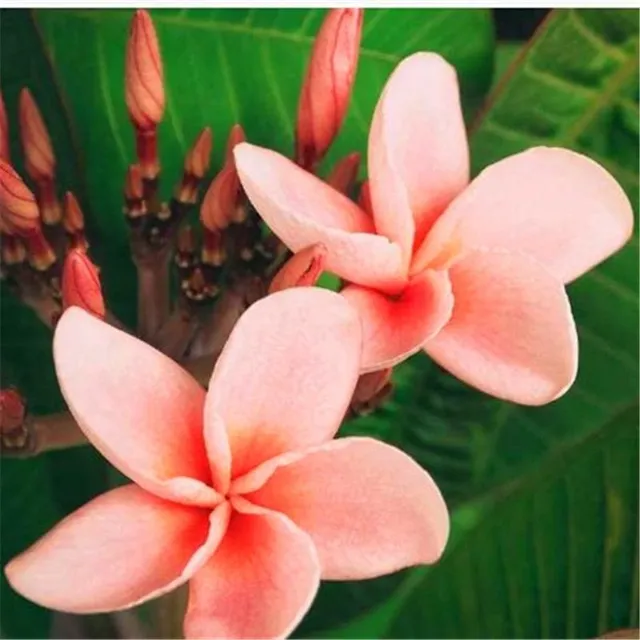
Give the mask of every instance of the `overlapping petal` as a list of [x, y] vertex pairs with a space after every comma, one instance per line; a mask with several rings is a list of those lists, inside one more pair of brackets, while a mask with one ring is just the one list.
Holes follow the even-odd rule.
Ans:
[[414, 564], [435, 562], [444, 550], [449, 530], [448, 511], [439, 490], [429, 475], [407, 455], [396, 448], [369, 438], [343, 438], [305, 452], [287, 454], [268, 462], [238, 482], [234, 489], [252, 491], [244, 496], [251, 502], [282, 513], [310, 535], [319, 553], [323, 579], [348, 580], [369, 578], [389, 573]]
[[368, 162], [372, 203], [377, 231], [411, 250], [414, 224], [416, 240], [419, 244], [437, 218], [466, 185], [469, 178], [469, 156], [465, 127], [462, 115], [456, 70], [438, 55], [431, 53], [416, 53], [401, 62], [388, 80], [375, 111], [369, 139]]
[[451, 320], [434, 338], [426, 343], [424, 351], [455, 376], [489, 394], [523, 404], [537, 405], [546, 403], [562, 395], [576, 378], [578, 353], [576, 330], [564, 286], [539, 263], [527, 255], [475, 250], [451, 267], [450, 275], [455, 303]]
[[240, 498], [234, 498], [234, 506], [237, 510], [233, 514], [224, 540], [212, 558], [191, 580], [188, 606], [185, 622], [185, 637], [190, 638], [283, 638], [292, 632], [309, 608], [319, 586], [320, 568], [316, 550], [310, 538], [283, 515], [253, 506]]
[[446, 324], [452, 314], [453, 300], [448, 274], [443, 271], [426, 271], [410, 281], [408, 285], [399, 296], [391, 297], [374, 290], [354, 285], [346, 287], [341, 293], [358, 311], [363, 324], [363, 348], [361, 364], [361, 371], [365, 372], [390, 367], [402, 361], [417, 351]]
[[230, 513], [230, 504], [224, 503], [211, 512], [206, 509], [176, 504], [159, 498], [132, 484], [115, 489], [98, 497], [66, 518], [28, 550], [11, 561], [5, 569], [8, 580], [15, 590], [40, 605], [54, 609], [77, 613], [89, 613], [126, 608], [158, 596], [186, 582], [212, 555], [226, 531]]
[[94, 446], [121, 471], [141, 486], [157, 495], [187, 503], [214, 505], [221, 499], [210, 486], [210, 472], [203, 439], [203, 412], [205, 392], [191, 376], [173, 361], [143, 342], [103, 322], [77, 307], [71, 307], [63, 315], [56, 328], [53, 347], [56, 370], [62, 392], [73, 416]]
[[227, 455], [215, 442], [224, 442], [220, 435], [222, 429], [226, 429], [232, 460], [231, 478], [242, 475], [258, 464], [278, 454], [324, 442], [335, 434], [345, 413], [358, 376], [361, 348], [361, 331], [359, 318], [352, 306], [338, 294], [322, 289], [299, 287], [278, 292], [252, 305], [238, 321], [215, 368], [210, 382], [205, 409], [205, 424], [207, 444], [213, 467]]
[[346, 197], [276, 152], [245, 143], [236, 146], [234, 150], [238, 172], [247, 195], [261, 216], [277, 236], [294, 252], [321, 241], [328, 249], [326, 269], [352, 282], [383, 289], [397, 290], [405, 280], [406, 273], [401, 248], [384, 237], [376, 235], [371, 218]]
[[563, 283], [573, 280], [618, 250], [629, 238], [633, 225], [633, 215], [630, 202], [620, 186], [604, 168], [584, 155], [562, 148], [537, 147], [504, 159], [486, 168], [453, 203], [437, 223], [414, 259], [413, 270], [426, 266], [443, 245], [455, 238], [465, 246], [497, 248], [526, 253], [541, 263]]

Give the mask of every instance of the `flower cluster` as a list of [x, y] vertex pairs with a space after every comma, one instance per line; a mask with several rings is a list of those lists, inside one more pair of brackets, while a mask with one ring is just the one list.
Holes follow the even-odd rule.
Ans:
[[[564, 285], [616, 251], [628, 240], [633, 222], [630, 203], [611, 175], [592, 160], [563, 148], [537, 148], [503, 159], [470, 181], [468, 147], [455, 69], [435, 53], [417, 53], [402, 61], [390, 76], [374, 112], [368, 144], [368, 176], [356, 204], [347, 195], [357, 180], [359, 155], [348, 155], [324, 181], [314, 171], [341, 127], [355, 78], [363, 17], [361, 9], [330, 10], [316, 40], [300, 98], [294, 160], [247, 142], [239, 125], [231, 131], [224, 167], [208, 188], [201, 210], [204, 237], [200, 274], [225, 262], [223, 231], [247, 220], [247, 198], [272, 231], [294, 254], [270, 280], [267, 296], [249, 307], [235, 324], [205, 388], [171, 358], [119, 328], [108, 319], [97, 273], [78, 237], [67, 254], [62, 279], [63, 316], [56, 325], [53, 350], [57, 376], [70, 411], [89, 441], [133, 483], [108, 492], [76, 511], [5, 568], [16, 591], [46, 607], [80, 614], [129, 608], [185, 584], [190, 584], [184, 627], [187, 638], [276, 638], [291, 634], [312, 603], [320, 581], [364, 579], [439, 560], [450, 532], [446, 504], [431, 476], [402, 451], [370, 438], [334, 438], [352, 402], [366, 403], [387, 393], [392, 368], [421, 349], [455, 376], [491, 395], [525, 404], [544, 404], [564, 394], [575, 378], [578, 360], [577, 335]], [[135, 231], [155, 201], [153, 228], [161, 235], [164, 210], [153, 198], [159, 171], [155, 131], [164, 110], [164, 83], [156, 35], [149, 14], [139, 10], [134, 19], [127, 51], [126, 100], [136, 133], [138, 161], [126, 175], [127, 214]], [[0, 203], [4, 233], [32, 238], [39, 228], [37, 201], [6, 162], [0, 165]], [[44, 223], [56, 217], [50, 186], [55, 165], [37, 108], [26, 93], [22, 114], [33, 122], [25, 139], [29, 174], [40, 187]], [[208, 167], [212, 133], [205, 129], [187, 156], [176, 202], [192, 205]], [[193, 237], [189, 229], [178, 234], [176, 261], [193, 276]], [[66, 231], [72, 238], [83, 226], [75, 197], [65, 197]], [[313, 287], [325, 268], [343, 279], [339, 293]]]

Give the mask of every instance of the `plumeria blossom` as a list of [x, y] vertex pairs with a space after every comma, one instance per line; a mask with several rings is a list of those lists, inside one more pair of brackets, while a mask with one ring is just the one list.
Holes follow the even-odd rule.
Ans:
[[364, 326], [363, 372], [388, 368], [423, 348], [435, 361], [461, 379], [494, 396], [526, 404], [543, 404], [563, 394], [572, 383], [577, 371], [577, 334], [564, 286], [620, 248], [630, 236], [633, 220], [630, 202], [609, 172], [590, 159], [567, 149], [539, 147], [506, 158], [489, 167], [469, 184], [469, 155], [455, 70], [437, 54], [417, 53], [400, 62], [388, 81], [374, 112], [368, 144], [370, 214], [320, 180], [274, 152], [244, 143], [236, 148], [237, 168], [246, 193], [269, 226], [293, 252], [320, 241], [329, 249], [325, 267], [350, 283], [342, 293], [359, 310]]
[[185, 633], [188, 638], [279, 638], [291, 632], [311, 605], [321, 578], [334, 580], [370, 578], [418, 563], [432, 563], [441, 555], [448, 536], [448, 515], [443, 499], [429, 475], [400, 450], [369, 438], [346, 438], [332, 441], [348, 406], [358, 375], [361, 344], [360, 322], [355, 309], [336, 293], [304, 286], [276, 293], [254, 304], [239, 320], [213, 372], [207, 392], [173, 361], [146, 344], [74, 306], [65, 311], [55, 330], [54, 353], [57, 375], [68, 406], [90, 441], [134, 483], [104, 493], [65, 519], [35, 545], [9, 563], [5, 573], [16, 591], [44, 606], [80, 614], [129, 608], [190, 581]]

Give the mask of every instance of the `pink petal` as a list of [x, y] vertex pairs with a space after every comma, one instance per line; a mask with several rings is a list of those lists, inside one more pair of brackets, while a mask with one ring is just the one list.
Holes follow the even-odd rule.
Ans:
[[221, 499], [209, 485], [211, 477], [203, 439], [202, 413], [206, 393], [193, 378], [173, 361], [138, 339], [99, 320], [77, 307], [71, 307], [63, 315], [57, 326], [54, 339], [54, 358], [60, 387], [71, 412], [90, 441], [114, 465], [142, 487], [162, 497], [188, 503], [214, 505]]
[[358, 310], [363, 326], [363, 350], [360, 370], [365, 372], [390, 367], [404, 360], [417, 351], [444, 326], [451, 316], [453, 304], [451, 286], [446, 272], [438, 271], [426, 271], [411, 280], [409, 284], [398, 297], [390, 297], [376, 291], [355, 285], [348, 286], [341, 293]]
[[[232, 454], [232, 477], [242, 475], [265, 460], [281, 453], [321, 443], [332, 438], [341, 423], [357, 381], [361, 349], [360, 321], [355, 311], [340, 295], [324, 289], [301, 287], [275, 293], [252, 305], [238, 321], [215, 367], [209, 387], [205, 410], [207, 446], [218, 441], [225, 425]], [[215, 465], [220, 447], [213, 444], [210, 455]]]
[[315, 548], [309, 537], [284, 516], [252, 505], [239, 497], [232, 501], [235, 508], [226, 536], [216, 553], [191, 581], [187, 614], [185, 620], [185, 638], [284, 638], [292, 632], [310, 607], [319, 586], [320, 568]]
[[466, 246], [500, 248], [529, 254], [542, 264], [561, 281], [569, 282], [617, 251], [630, 237], [633, 225], [633, 215], [630, 202], [613, 177], [597, 163], [582, 155], [566, 149], [538, 147], [502, 160], [484, 170], [452, 205], [435, 227], [414, 260], [413, 273], [428, 264], [440, 247], [454, 236]]
[[231, 511], [228, 503], [223, 503], [213, 511], [171, 503], [152, 495], [132, 484], [115, 489], [98, 497], [66, 518], [28, 550], [11, 561], [4, 570], [12, 587], [25, 597], [45, 607], [77, 613], [89, 613], [127, 608], [156, 597], [184, 583], [211, 557], [225, 533]]
[[414, 238], [414, 223], [416, 240], [420, 242], [436, 219], [468, 183], [469, 173], [468, 147], [460, 103], [459, 89], [455, 69], [436, 53], [417, 53], [403, 60], [394, 71], [387, 83], [374, 113], [369, 140], [368, 164], [372, 203], [377, 230], [402, 246], [406, 256], [410, 254]]
[[578, 355], [577, 335], [568, 300], [562, 283], [531, 258], [524, 255], [477, 250], [472, 252], [453, 266], [450, 273], [455, 303], [452, 318], [439, 334], [425, 345], [425, 352], [455, 376], [489, 394], [523, 404], [540, 405], [559, 397], [569, 388], [576, 376]]
[[[311, 450], [289, 454], [268, 462], [253, 472], [253, 484], [266, 483], [255, 491], [244, 496], [251, 502], [282, 513], [311, 536], [319, 553], [323, 579], [340, 580], [365, 579], [389, 573], [414, 564], [434, 563], [443, 552], [448, 537], [449, 521], [446, 505], [437, 487], [427, 472], [399, 449], [369, 438], [343, 438]], [[251, 490], [251, 479], [248, 475], [239, 489]]]
[[404, 281], [406, 272], [400, 247], [384, 237], [376, 235], [371, 218], [346, 197], [313, 175], [305, 171], [280, 154], [246, 143], [236, 145], [234, 152], [240, 179], [249, 198], [261, 216], [278, 237], [294, 252], [319, 242], [327, 245], [328, 253], [326, 269], [350, 281], [377, 288], [396, 289]]

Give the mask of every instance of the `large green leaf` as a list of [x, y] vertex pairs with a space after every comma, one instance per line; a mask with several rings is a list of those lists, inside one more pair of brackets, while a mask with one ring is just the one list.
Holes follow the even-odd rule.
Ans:
[[388, 637], [593, 638], [610, 630], [638, 626], [638, 406], [634, 405], [572, 446], [561, 448], [534, 472], [511, 483], [492, 509], [485, 511], [483, 519], [471, 533], [451, 547], [439, 565], [425, 571], [422, 579], [416, 582], [388, 631]]
[[[303, 72], [314, 36], [323, 17], [323, 10], [186, 9], [152, 11], [162, 50], [167, 88], [167, 110], [159, 135], [166, 195], [178, 178], [184, 153], [202, 127], [211, 124], [216, 140], [214, 169], [220, 165], [226, 134], [233, 123], [242, 122], [251, 141], [290, 153], [293, 145], [294, 119]], [[124, 103], [124, 53], [131, 11], [43, 11], [36, 14], [80, 139], [86, 166], [90, 209], [108, 249], [102, 261], [108, 298], [115, 312], [127, 322], [133, 321], [135, 276], [128, 254], [125, 220], [121, 214], [121, 187], [126, 166], [133, 160], [133, 136]], [[354, 94], [347, 121], [328, 161], [355, 149], [364, 150], [369, 120], [381, 87], [394, 65], [406, 54], [423, 48], [439, 51], [448, 57], [460, 72], [467, 107], [471, 109], [483, 95], [491, 76], [493, 31], [488, 10], [368, 10], [365, 18], [362, 51]]]

